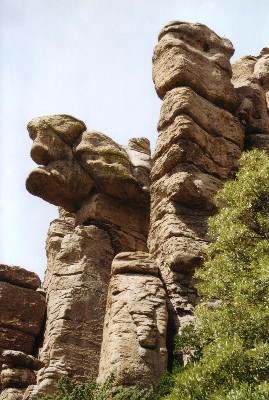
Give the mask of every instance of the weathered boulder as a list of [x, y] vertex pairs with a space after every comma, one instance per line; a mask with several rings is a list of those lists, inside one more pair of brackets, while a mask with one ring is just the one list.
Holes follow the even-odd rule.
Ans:
[[131, 161], [127, 153], [124, 148], [102, 133], [94, 131], [87, 131], [82, 134], [81, 139], [76, 146], [75, 154], [80, 163], [94, 180], [99, 192], [123, 199], [127, 199], [141, 203], [148, 202], [148, 192], [142, 189], [140, 184], [135, 178], [133, 174], [133, 169]]
[[193, 89], [196, 93], [225, 109], [229, 110], [233, 110], [235, 105], [234, 101], [235, 97], [234, 88], [230, 81], [232, 75], [231, 66], [229, 60], [233, 54], [234, 50], [231, 42], [225, 38], [221, 38], [206, 26], [198, 23], [194, 24], [181, 21], [173, 21], [165, 25], [159, 35], [159, 41], [154, 50], [153, 59], [153, 78], [157, 93], [162, 100], [166, 93], [175, 87], [188, 86]]
[[39, 288], [41, 284], [40, 277], [39, 279], [38, 275], [33, 272], [28, 271], [20, 267], [1, 264], [0, 265], [0, 281], [9, 283], [18, 286], [35, 290]]
[[70, 116], [58, 115], [33, 119], [28, 125], [28, 129], [30, 137], [33, 141], [33, 145], [31, 151], [31, 157], [40, 167], [32, 171], [28, 177], [26, 183], [26, 187], [29, 192], [34, 195], [42, 198], [50, 203], [64, 207], [68, 210], [73, 211], [77, 209], [82, 200], [86, 198], [89, 193], [94, 186], [94, 182], [75, 159], [72, 146], [75, 141], [86, 128], [84, 123]]
[[112, 265], [112, 276], [109, 287], [108, 298], [104, 327], [103, 339], [99, 371], [99, 380], [103, 380], [115, 371], [117, 384], [125, 386], [135, 385], [142, 388], [149, 386], [165, 372], [167, 365], [166, 334], [167, 318], [166, 297], [162, 282], [158, 276], [158, 270], [148, 253], [136, 252], [138, 253], [120, 253], [114, 259]]

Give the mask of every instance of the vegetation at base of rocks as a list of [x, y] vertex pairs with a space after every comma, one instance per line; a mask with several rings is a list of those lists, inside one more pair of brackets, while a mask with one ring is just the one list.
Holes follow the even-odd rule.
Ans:
[[222, 209], [209, 220], [210, 235], [216, 240], [210, 245], [205, 266], [195, 273], [200, 282], [197, 287], [203, 300], [195, 311], [196, 324], [184, 328], [181, 336], [176, 339], [177, 350], [188, 356], [190, 360], [186, 367], [174, 375], [175, 385], [170, 395], [163, 398], [171, 400], [269, 400], [269, 158], [265, 152], [254, 150], [244, 154], [240, 161], [241, 167], [234, 181], [227, 182], [216, 198]]
[[116, 374], [112, 373], [104, 383], [98, 383], [95, 378], [90, 378], [84, 383], [75, 383], [63, 376], [56, 385], [57, 390], [55, 394], [51, 396], [38, 397], [34, 396], [30, 400], [161, 400], [165, 395], [169, 393], [173, 385], [173, 379], [171, 374], [165, 373], [156, 384], [153, 388], [140, 390], [135, 387], [124, 388], [115, 385]]

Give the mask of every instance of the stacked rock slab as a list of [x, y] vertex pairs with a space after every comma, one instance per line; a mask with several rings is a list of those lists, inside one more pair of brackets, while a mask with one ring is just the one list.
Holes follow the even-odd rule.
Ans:
[[27, 187], [30, 192], [60, 207], [59, 218], [51, 223], [46, 244], [48, 263], [44, 285], [47, 295], [47, 318], [43, 345], [38, 356], [45, 366], [39, 371], [37, 384], [28, 389], [27, 398], [36, 395], [52, 393], [55, 389], [54, 385], [61, 376], [68, 376], [77, 381], [84, 381], [92, 373], [97, 375], [99, 366], [106, 302], [112, 262], [115, 255], [123, 251], [147, 251], [147, 240], [149, 221], [149, 188], [150, 154], [148, 139], [132, 139], [127, 147], [120, 146], [100, 132], [88, 131], [82, 122], [68, 116], [51, 116], [32, 120], [28, 127], [30, 135], [34, 141], [31, 153], [35, 162], [45, 165], [33, 171], [27, 180]]
[[109, 287], [107, 307], [104, 324], [103, 340], [100, 360], [99, 375], [99, 380], [103, 381], [112, 373], [116, 373], [116, 383], [123, 386], [137, 386], [143, 388], [151, 386], [165, 371], [167, 366], [166, 334], [167, 320], [166, 296], [158, 269], [149, 254], [141, 252], [129, 253], [124, 252], [117, 255], [114, 259], [112, 265], [112, 275]]
[[250, 56], [246, 56], [239, 59], [232, 65], [233, 71], [233, 77], [232, 81], [236, 90], [238, 107], [236, 113], [239, 118], [245, 126], [246, 138], [246, 148], [256, 147], [268, 150], [269, 148], [269, 63], [269, 48], [264, 48], [258, 57]]
[[148, 244], [150, 252], [160, 270], [167, 292], [170, 322], [168, 335], [173, 335], [185, 323], [191, 320], [191, 313], [196, 301], [196, 291], [193, 286], [193, 270], [201, 265], [204, 253], [210, 239], [207, 235], [207, 219], [216, 210], [212, 199], [225, 180], [232, 178], [242, 151], [244, 140], [243, 127], [238, 118], [233, 115], [236, 105], [235, 91], [231, 82], [232, 71], [229, 60], [234, 51], [229, 39], [221, 38], [204, 25], [176, 21], [168, 24], [160, 31], [159, 40], [153, 55], [153, 77], [157, 93], [163, 101], [158, 127], [158, 138], [153, 160], [151, 176], [151, 205], [150, 230]]
[[36, 377], [35, 371], [40, 368], [41, 364], [37, 359], [32, 356], [34, 349], [36, 340], [41, 330], [45, 312], [45, 299], [42, 293], [38, 290], [40, 286], [40, 281], [37, 275], [22, 268], [13, 266], [1, 265], [0, 266], [0, 361], [0, 400], [4, 399], [8, 400], [21, 399], [26, 387], [31, 384], [35, 383]]

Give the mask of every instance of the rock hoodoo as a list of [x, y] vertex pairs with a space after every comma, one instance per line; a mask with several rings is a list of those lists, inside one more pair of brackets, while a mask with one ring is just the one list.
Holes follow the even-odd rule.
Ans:
[[[207, 220], [216, 210], [213, 197], [227, 179], [232, 179], [238, 167], [238, 160], [243, 150], [254, 146], [268, 149], [269, 119], [268, 115], [269, 95], [269, 50], [264, 48], [258, 57], [243, 57], [231, 67], [230, 60], [234, 50], [230, 40], [220, 37], [204, 25], [175, 21], [166, 25], [161, 31], [153, 56], [153, 78], [158, 96], [162, 99], [157, 145], [151, 162], [149, 141], [145, 138], [132, 138], [127, 146], [121, 146], [100, 132], [88, 130], [84, 123], [71, 116], [59, 115], [36, 118], [29, 123], [28, 130], [33, 143], [31, 157], [40, 166], [32, 171], [27, 179], [26, 186], [29, 192], [59, 207], [59, 217], [50, 224], [46, 245], [48, 264], [42, 290], [38, 289], [40, 282], [35, 275], [17, 267], [0, 266], [0, 338], [1, 400], [27, 400], [33, 395], [51, 394], [55, 389], [54, 384], [62, 376], [67, 376], [79, 382], [84, 381], [91, 371], [102, 381], [114, 370], [118, 383], [124, 386], [137, 385], [143, 387], [150, 386], [171, 365], [173, 337], [183, 325], [192, 321], [192, 310], [198, 300], [193, 277], [194, 270], [202, 264], [204, 253], [210, 240], [207, 234]], [[47, 310], [44, 324], [45, 298]]]
[[158, 127], [159, 134], [153, 160], [151, 175], [151, 222], [148, 243], [150, 251], [160, 270], [169, 298], [168, 304], [171, 323], [170, 330], [172, 334], [191, 318], [193, 307], [196, 301], [196, 291], [193, 285], [192, 276], [195, 268], [201, 265], [204, 252], [210, 239], [207, 235], [207, 220], [214, 210], [213, 198], [225, 180], [232, 178], [244, 145], [244, 129], [238, 118], [230, 112], [236, 109], [236, 93], [231, 81], [232, 72], [229, 60], [234, 51], [231, 42], [218, 36], [204, 25], [179, 22], [170, 22], [161, 32], [153, 56], [153, 76], [157, 92], [163, 100]]

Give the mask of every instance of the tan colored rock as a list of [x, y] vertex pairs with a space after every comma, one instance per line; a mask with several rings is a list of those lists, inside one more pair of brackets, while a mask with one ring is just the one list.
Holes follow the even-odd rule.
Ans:
[[35, 372], [27, 368], [19, 367], [16, 368], [3, 365], [2, 367], [1, 376], [1, 380], [3, 389], [10, 388], [25, 388], [30, 385], [34, 384], [36, 380], [36, 376]]
[[[51, 226], [47, 244], [47, 251], [52, 253], [50, 257], [50, 273], [46, 276], [47, 298], [47, 319], [43, 346], [40, 350], [39, 358], [45, 364], [38, 374], [38, 386], [33, 388], [33, 392], [39, 395], [43, 393], [51, 393], [55, 390], [54, 384], [60, 377], [68, 375], [79, 381], [85, 380], [90, 373], [98, 370], [103, 328], [103, 324], [111, 264], [114, 254], [113, 248], [108, 232], [93, 225], [87, 226], [78, 226], [74, 229], [69, 221], [64, 229], [64, 219], [57, 221]], [[62, 238], [59, 234], [63, 234]]]
[[32, 194], [40, 197], [53, 204], [62, 206], [71, 211], [77, 209], [81, 201], [86, 198], [89, 193], [94, 186], [94, 182], [78, 163], [75, 158], [71, 147], [74, 142], [82, 133], [86, 128], [83, 123], [70, 116], [55, 115], [55, 116], [42, 117], [32, 120], [28, 125], [28, 130], [33, 143], [31, 151], [31, 156], [36, 163], [42, 166], [31, 172], [26, 181], [26, 188]]
[[76, 215], [76, 224], [81, 225], [90, 223], [103, 224], [104, 229], [108, 229], [115, 245], [116, 252], [128, 251], [147, 250], [147, 238], [149, 226], [149, 212], [143, 207], [131, 202], [121, 200], [117, 198], [102, 194], [98, 194], [93, 196], [88, 200], [83, 203]]
[[2, 281], [10, 283], [14, 285], [35, 290], [40, 287], [41, 283], [41, 282], [38, 276], [33, 272], [28, 271], [25, 269], [20, 267], [3, 265], [4, 264], [0, 264], [0, 281]]
[[[47, 168], [56, 163], [59, 168], [67, 168], [66, 183], [58, 182], [64, 188], [77, 185], [77, 179], [72, 170], [73, 166], [63, 162], [63, 154], [88, 175], [93, 185], [85, 198], [79, 197], [75, 203], [71, 192], [66, 191], [66, 203], [56, 198], [54, 203], [63, 206], [60, 210], [60, 218], [52, 222], [48, 233], [47, 246], [48, 266], [43, 287], [47, 290], [47, 318], [44, 342], [38, 354], [45, 366], [38, 372], [37, 384], [27, 391], [24, 398], [53, 392], [55, 382], [62, 376], [69, 376], [78, 381], [84, 381], [90, 373], [98, 370], [104, 318], [112, 259], [117, 252], [128, 251], [147, 250], [147, 238], [149, 223], [149, 188], [150, 158], [149, 141], [144, 138], [134, 138], [126, 149], [101, 133], [93, 131], [85, 131], [77, 135], [72, 149], [59, 139], [54, 140], [57, 148], [52, 151]], [[37, 130], [40, 134], [41, 140], [45, 141], [50, 131], [44, 131], [44, 140], [41, 136], [43, 127], [38, 126]], [[40, 184], [45, 192], [51, 189], [45, 178]], [[58, 122], [62, 116], [53, 116]], [[74, 173], [81, 171], [75, 169]]]
[[4, 350], [1, 355], [1, 357], [5, 364], [24, 367], [30, 369], [35, 370], [39, 370], [42, 366], [42, 362], [36, 358], [30, 355], [24, 353], [24, 352], [12, 350]]
[[79, 143], [76, 146], [75, 153], [77, 158], [83, 167], [93, 178], [100, 192], [123, 199], [130, 199], [138, 201], [140, 203], [148, 202], [148, 195], [143, 190], [133, 175], [131, 160], [130, 159], [124, 148], [102, 133], [94, 131], [87, 132], [84, 132]]
[[139, 252], [137, 253], [122, 253], [117, 255], [113, 261], [112, 268], [112, 276], [109, 287], [108, 298], [105, 320], [102, 348], [99, 371], [99, 380], [103, 381], [112, 371], [116, 373], [117, 384], [126, 386], [135, 385], [142, 388], [149, 386], [165, 371], [167, 364], [166, 335], [167, 317], [165, 292], [161, 280], [156, 276], [157, 270], [150, 256], [146, 253]]
[[[231, 113], [236, 107], [235, 91], [230, 80], [232, 75], [229, 60], [233, 52], [232, 44], [226, 39], [222, 39], [202, 24], [193, 24], [176, 21], [165, 26], [159, 36], [159, 42], [154, 51], [153, 60], [153, 77], [157, 93], [163, 100], [158, 128], [158, 137], [151, 174], [151, 206], [150, 229], [148, 240], [149, 251], [161, 273], [168, 299], [168, 309], [170, 320], [168, 343], [173, 342], [173, 336], [183, 325], [192, 320], [192, 310], [198, 300], [193, 277], [194, 270], [202, 265], [203, 257], [210, 240], [207, 234], [207, 220], [215, 211], [214, 196], [225, 180], [233, 178], [244, 144], [244, 128], [240, 120]], [[249, 63], [247, 71], [255, 67]]]
[[[81, 121], [71, 116], [62, 114], [58, 115], [47, 116], [36, 118], [30, 121], [27, 127], [31, 138], [34, 142], [38, 138], [37, 144], [39, 142], [41, 147], [36, 146], [32, 148], [31, 152], [35, 154], [37, 158], [41, 158], [40, 162], [34, 161], [40, 164], [47, 164], [44, 161], [44, 156], [46, 159], [46, 152], [42, 152], [43, 144], [45, 141], [47, 144], [47, 150], [53, 153], [55, 151], [61, 151], [60, 148], [49, 149], [58, 136], [63, 141], [70, 146], [72, 146], [78, 138], [86, 129], [86, 125]], [[59, 158], [58, 154], [54, 153], [56, 155], [54, 160], [58, 160]]]
[[[235, 166], [234, 160], [239, 158], [242, 151], [238, 145], [223, 138], [209, 135], [206, 131], [201, 128], [189, 118], [184, 116], [177, 116], [173, 127], [167, 135], [160, 135], [156, 149], [157, 154], [153, 156], [154, 163], [152, 168], [151, 175], [153, 181], [160, 178], [165, 174], [172, 171], [178, 164], [188, 164], [192, 165], [202, 172], [210, 174], [220, 179], [226, 179], [230, 177], [231, 173]], [[162, 137], [165, 137], [163, 145]], [[242, 129], [240, 132], [243, 137]]]
[[201, 96], [222, 107], [229, 110], [233, 110], [235, 105], [235, 95], [233, 87], [230, 81], [232, 74], [229, 58], [233, 55], [234, 50], [230, 41], [225, 38], [221, 38], [204, 25], [198, 23], [194, 24], [178, 21], [174, 21], [167, 24], [161, 31], [159, 35], [159, 41], [154, 51], [153, 58], [153, 78], [157, 93], [162, 100], [166, 93], [175, 87], [188, 86]]
[[242, 148], [244, 142], [244, 138], [242, 134], [242, 128], [237, 118], [229, 112], [213, 104], [199, 95], [193, 90], [186, 86], [173, 89], [167, 93], [162, 104], [158, 126], [159, 138], [161, 135], [162, 141], [157, 144], [157, 149], [155, 149], [154, 155], [158, 154], [158, 148], [165, 140], [167, 129], [172, 126], [178, 116], [187, 116], [211, 136], [226, 140], [235, 144]]
[[265, 136], [269, 134], [268, 95], [269, 85], [269, 49], [264, 49], [258, 57], [249, 56], [243, 57], [236, 61], [233, 65], [233, 77], [232, 81], [236, 90], [238, 106], [236, 113], [239, 118], [245, 126], [246, 136], [245, 148], [259, 147], [268, 150], [268, 140]]
[[[4, 282], [0, 282], [0, 304], [1, 326], [5, 328], [8, 328], [31, 335], [36, 338], [41, 328], [45, 310], [45, 300], [39, 293], [33, 290], [20, 287]], [[4, 347], [3, 342], [0, 346]]]
[[23, 395], [25, 390], [23, 389], [13, 388], [9, 388], [4, 390], [0, 394], [0, 400], [21, 400], [23, 399]]
[[137, 181], [146, 191], [149, 190], [150, 182], [149, 175], [150, 177], [151, 163], [151, 156], [150, 143], [148, 139], [144, 138], [133, 138], [129, 140], [128, 146], [124, 147], [125, 150], [128, 155], [132, 165], [132, 171], [134, 176]]

